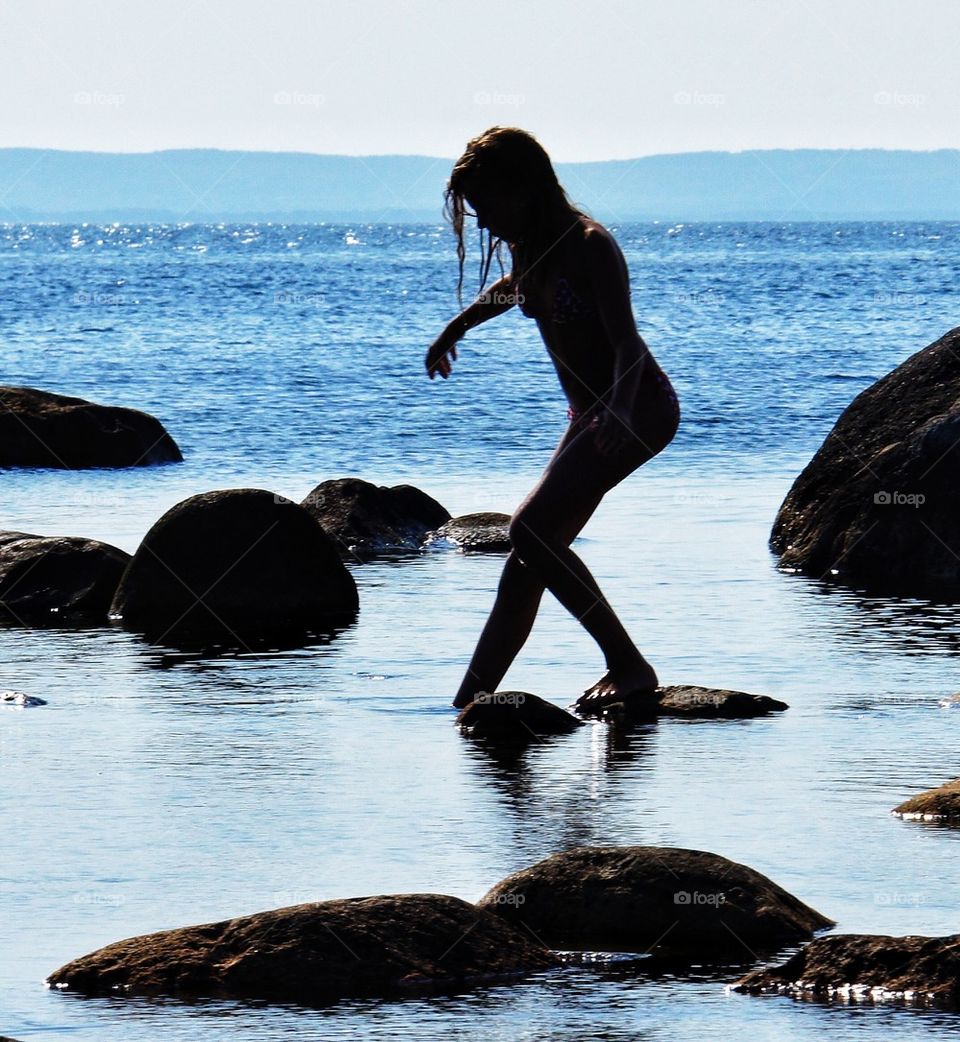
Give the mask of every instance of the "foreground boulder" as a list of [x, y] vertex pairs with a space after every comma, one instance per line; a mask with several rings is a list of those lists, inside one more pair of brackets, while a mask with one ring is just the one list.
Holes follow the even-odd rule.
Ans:
[[47, 984], [88, 994], [136, 993], [207, 996], [313, 1003], [348, 997], [388, 995], [404, 988], [448, 988], [517, 976], [556, 965], [558, 960], [529, 936], [493, 915], [457, 898], [432, 894], [412, 894], [338, 900], [293, 906], [205, 925], [169, 930], [119, 941], [67, 964], [51, 975]]
[[577, 712], [586, 717], [598, 717], [606, 720], [649, 721], [660, 717], [746, 719], [783, 711], [790, 707], [785, 703], [767, 696], [726, 689], [716, 689], [693, 685], [671, 685], [657, 688], [657, 698], [645, 697], [629, 698], [622, 702], [613, 702], [597, 707], [576, 703]]
[[473, 737], [525, 743], [548, 735], [567, 734], [581, 727], [584, 723], [562, 708], [535, 695], [516, 691], [500, 691], [479, 695], [461, 711], [456, 720], [456, 724], [462, 732]]
[[64, 396], [27, 387], [5, 387], [0, 387], [0, 468], [58, 468], [67, 469], [136, 467], [183, 461], [180, 449], [158, 420], [139, 410], [95, 404], [83, 399]]
[[512, 875], [493, 887], [477, 905], [527, 927], [550, 948], [642, 952], [667, 955], [686, 953], [695, 958], [730, 955], [739, 957], [761, 948], [769, 950], [810, 938], [815, 931], [833, 925], [832, 921], [806, 905], [756, 871], [712, 853], [677, 848], [632, 846], [579, 848], [560, 853]]
[[347, 621], [358, 609], [357, 587], [328, 536], [300, 506], [268, 491], [255, 489], [230, 489], [198, 494], [172, 507], [149, 529], [121, 581], [110, 611], [126, 628], [145, 633], [153, 642], [174, 644], [212, 641], [240, 645], [251, 640], [291, 639]]
[[893, 812], [907, 819], [935, 821], [952, 821], [960, 823], [960, 779], [956, 779], [936, 788], [921, 793], [905, 801], [895, 808]]
[[492, 512], [479, 512], [455, 517], [445, 523], [427, 537], [426, 543], [432, 546], [448, 543], [465, 552], [509, 552], [512, 547], [509, 536], [510, 515]]
[[775, 519], [769, 543], [785, 567], [816, 577], [844, 581], [879, 594], [960, 595], [960, 388], [960, 329], [954, 329], [860, 393], [841, 415], [827, 439], [793, 485]]
[[381, 553], [418, 550], [428, 532], [437, 528], [450, 518], [449, 512], [427, 494], [410, 485], [378, 486], [358, 478], [345, 478], [325, 481], [316, 486], [301, 503], [332, 538], [343, 555], [355, 559], [368, 559]]
[[0, 618], [24, 625], [49, 625], [59, 623], [98, 625], [106, 622], [109, 608], [123, 573], [131, 559], [129, 554], [109, 544], [90, 539], [58, 536], [41, 536], [15, 532], [0, 532]]
[[960, 934], [941, 937], [861, 935], [835, 935], [816, 939], [780, 966], [761, 969], [749, 973], [732, 985], [733, 990], [750, 993], [780, 992], [802, 997], [873, 999], [901, 998], [944, 1002], [955, 1005], [960, 997]]

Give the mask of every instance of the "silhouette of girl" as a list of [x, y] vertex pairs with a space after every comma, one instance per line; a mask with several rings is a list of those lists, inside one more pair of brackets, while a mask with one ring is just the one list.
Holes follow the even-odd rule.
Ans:
[[509, 530], [512, 549], [505, 563], [494, 604], [453, 704], [462, 708], [480, 694], [494, 692], [530, 633], [545, 587], [586, 628], [604, 654], [607, 672], [577, 700], [577, 708], [588, 715], [627, 698], [657, 699], [658, 676], [631, 639], [584, 564], [569, 546], [601, 502], [603, 495], [672, 442], [681, 420], [674, 388], [637, 331], [630, 299], [628, 268], [612, 233], [573, 205], [559, 183], [547, 153], [531, 134], [517, 128], [495, 126], [472, 140], [455, 165], [446, 188], [444, 212], [458, 240], [458, 298], [462, 306], [464, 216], [476, 217], [480, 230], [488, 229], [480, 285], [484, 286], [495, 254], [502, 270], [501, 245], [507, 243], [513, 267], [447, 325], [426, 354], [428, 376], [450, 377], [458, 341], [468, 330], [518, 305], [524, 315], [535, 319], [569, 404], [569, 425], [536, 485], [512, 516]]

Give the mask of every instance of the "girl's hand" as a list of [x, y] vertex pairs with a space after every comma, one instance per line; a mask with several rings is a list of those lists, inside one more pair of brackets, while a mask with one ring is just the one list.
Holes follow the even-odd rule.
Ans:
[[452, 370], [452, 361], [457, 359], [455, 341], [451, 340], [446, 334], [441, 334], [428, 350], [425, 363], [428, 375], [431, 381], [438, 372], [444, 379], [448, 378]]
[[610, 455], [621, 450], [637, 439], [632, 427], [632, 421], [631, 410], [625, 407], [612, 404], [608, 404], [600, 413], [595, 431], [595, 444], [602, 455]]

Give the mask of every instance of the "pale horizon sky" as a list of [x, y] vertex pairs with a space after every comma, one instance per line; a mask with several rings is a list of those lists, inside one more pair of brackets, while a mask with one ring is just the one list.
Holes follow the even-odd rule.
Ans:
[[458, 155], [469, 138], [496, 124], [521, 126], [536, 135], [555, 161], [591, 161], [690, 151], [771, 148], [956, 148], [960, 143], [960, 68], [953, 53], [960, 34], [960, 6], [928, 0], [844, 0], [772, 3], [755, 0], [648, 2], [601, 0], [592, 8], [566, 0], [497, 0], [480, 6], [440, 0], [278, 0], [269, 4], [247, 0], [170, 0], [162, 5], [138, 0], [5, 0], [0, 7], [0, 32], [7, 43], [0, 79], [4, 116], [0, 146], [131, 152], [176, 148], [212, 148], [315, 153]]

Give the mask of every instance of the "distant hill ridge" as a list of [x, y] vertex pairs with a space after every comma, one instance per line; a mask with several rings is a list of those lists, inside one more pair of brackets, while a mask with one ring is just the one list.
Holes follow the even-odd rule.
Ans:
[[[81, 221], [212, 222], [266, 220], [294, 222], [327, 221], [441, 222], [442, 192], [454, 159], [411, 155], [356, 156], [192, 149], [139, 153], [111, 153], [11, 148], [0, 149], [0, 222]], [[688, 153], [596, 162], [556, 164], [558, 175], [572, 199], [597, 218], [609, 223], [636, 220], [771, 220], [776, 221], [922, 219], [960, 220], [960, 150], [919, 151], [803, 149]]]

